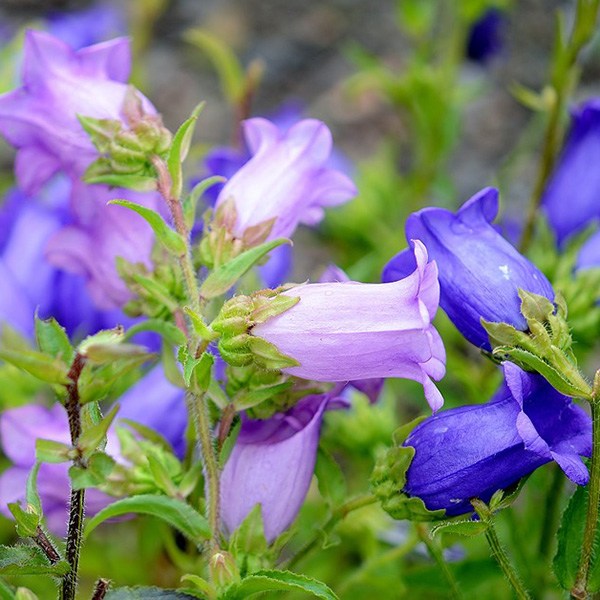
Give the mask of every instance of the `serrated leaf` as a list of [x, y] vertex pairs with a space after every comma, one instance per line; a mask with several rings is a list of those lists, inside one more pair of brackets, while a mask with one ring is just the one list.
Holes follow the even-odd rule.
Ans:
[[[557, 538], [558, 544], [557, 551], [553, 561], [553, 570], [561, 586], [566, 590], [570, 590], [575, 583], [579, 565], [584, 533], [589, 492], [587, 487], [578, 486], [571, 498], [562, 516]], [[598, 548], [600, 548], [600, 527], [596, 532], [593, 555], [588, 582], [588, 591], [592, 593], [600, 590], [600, 561], [598, 557]]]
[[41, 519], [41, 515], [31, 511], [32, 510], [24, 510], [17, 502], [7, 503], [7, 506], [16, 521], [16, 528], [17, 534], [21, 537], [34, 537]]
[[138, 587], [122, 587], [110, 589], [104, 600], [197, 600], [197, 596], [193, 596], [177, 590], [171, 590], [155, 587]]
[[182, 192], [182, 170], [181, 165], [187, 156], [198, 117], [205, 104], [204, 101], [195, 107], [190, 117], [178, 129], [172, 141], [167, 158], [167, 165], [171, 179], [171, 194], [173, 198], [179, 199]]
[[186, 338], [184, 333], [174, 324], [158, 319], [148, 319], [129, 328], [126, 333], [124, 339], [126, 340], [141, 332], [150, 331], [160, 334], [163, 339], [176, 346], [179, 346], [186, 343]]
[[36, 340], [40, 351], [47, 355], [51, 356], [62, 361], [66, 364], [71, 364], [74, 357], [74, 351], [64, 328], [59, 325], [56, 319], [52, 318], [45, 320], [39, 319], [36, 314], [35, 321], [35, 330]]
[[217, 297], [228, 291], [240, 278], [273, 249], [284, 244], [291, 244], [290, 240], [282, 238], [263, 243], [259, 246], [247, 250], [230, 261], [222, 265], [210, 273], [200, 288], [200, 294], [205, 298], [209, 299]]
[[488, 524], [480, 520], [460, 520], [441, 524], [433, 527], [430, 535], [435, 536], [439, 534], [452, 534], [469, 537], [473, 537], [483, 534], [488, 528]]
[[51, 384], [60, 384], [65, 385], [69, 383], [67, 375], [68, 370], [65, 364], [61, 361], [42, 353], [29, 350], [25, 351], [14, 351], [6, 349], [0, 349], [0, 359], [5, 361], [27, 372], [38, 379]]
[[244, 600], [257, 594], [261, 594], [268, 591], [300, 591], [322, 600], [338, 600], [336, 594], [325, 584], [309, 577], [288, 571], [259, 570], [227, 590], [223, 597], [224, 600]]
[[162, 217], [157, 212], [139, 204], [125, 200], [118, 199], [112, 200], [107, 204], [122, 206], [135, 212], [141, 216], [150, 226], [158, 239], [170, 253], [176, 256], [182, 256], [186, 254], [187, 250], [186, 240], [178, 233], [169, 227]]
[[210, 537], [211, 531], [205, 518], [185, 502], [164, 496], [145, 494], [119, 500], [106, 507], [88, 521], [85, 531], [86, 537], [99, 525], [106, 520], [114, 517], [132, 513], [149, 515], [157, 517], [166, 522], [178, 530], [192, 541], [199, 544]]
[[61, 576], [69, 572], [70, 568], [68, 564], [64, 560], [51, 565], [47, 558], [39, 548], [31, 546], [17, 545], [12, 547], [4, 546], [0, 546], [0, 573], [7, 575], [48, 575]]

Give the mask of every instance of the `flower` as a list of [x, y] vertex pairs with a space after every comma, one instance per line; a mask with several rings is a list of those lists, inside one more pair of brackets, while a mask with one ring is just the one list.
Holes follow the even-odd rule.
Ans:
[[[71, 177], [79, 178], [98, 153], [77, 119], [79, 115], [103, 119], [119, 120], [123, 118], [122, 108], [128, 87], [126, 83], [130, 68], [130, 53], [129, 40], [122, 38], [90, 46], [76, 51], [63, 42], [47, 33], [29, 30], [25, 36], [22, 87], [0, 96], [0, 132], [18, 149], [16, 161], [16, 175], [20, 186], [26, 193], [35, 194], [46, 181], [59, 170], [67, 172]], [[145, 111], [153, 114], [155, 110], [146, 98], [142, 98]]]
[[332, 149], [332, 139], [330, 131], [324, 123], [313, 119], [302, 120], [285, 132], [281, 132], [274, 123], [262, 118], [256, 118], [243, 121], [243, 130], [252, 158], [239, 169], [224, 186], [215, 202], [217, 208], [230, 199], [234, 202], [237, 214], [234, 232], [240, 238], [247, 228], [275, 219], [268, 239], [291, 236], [299, 223], [314, 224], [322, 219], [323, 207], [336, 205], [347, 201], [356, 194], [356, 188], [350, 179], [342, 173], [327, 166]]
[[415, 448], [415, 454], [406, 475], [405, 493], [421, 498], [429, 510], [445, 509], [448, 517], [472, 511], [470, 499], [476, 497], [487, 502], [496, 491], [510, 486], [539, 467], [554, 460], [572, 481], [584, 486], [590, 477], [580, 457], [591, 454], [591, 418], [569, 398], [559, 393], [540, 375], [527, 373], [510, 363], [504, 363], [505, 382], [491, 400], [485, 404], [469, 405], [444, 411], [430, 417], [418, 425], [403, 444]]
[[[485, 188], [466, 202], [455, 214], [442, 208], [426, 208], [411, 215], [406, 224], [406, 239], [419, 239], [426, 245], [431, 257], [435, 260], [439, 268], [440, 296], [440, 305], [455, 325], [469, 341], [479, 347], [491, 350], [487, 334], [481, 324], [481, 318], [493, 322], [505, 322], [521, 330], [527, 330], [526, 322], [520, 311], [519, 288], [554, 300], [554, 293], [551, 285], [544, 275], [499, 234], [491, 223], [498, 213], [498, 191], [492, 188]], [[408, 262], [409, 252], [405, 250], [390, 260], [383, 271], [383, 281], [393, 281], [405, 276], [412, 266]]]
[[221, 475], [221, 509], [223, 521], [228, 531], [232, 532], [240, 525], [256, 504], [260, 504], [266, 540], [270, 543], [291, 524], [301, 507], [308, 491], [314, 470], [323, 414], [330, 399], [329, 395], [313, 395], [304, 398], [288, 412], [280, 413], [265, 421], [255, 421], [244, 417], [236, 443]]
[[484, 63], [488, 61], [499, 54], [504, 45], [504, 38], [506, 22], [506, 17], [504, 13], [497, 8], [489, 8], [483, 14], [472, 26], [467, 39], [466, 55], [470, 59], [477, 62]]
[[576, 262], [576, 270], [582, 269], [595, 268], [600, 267], [600, 230], [589, 237], [581, 247], [578, 254]]
[[567, 238], [576, 233], [581, 231], [591, 222], [600, 219], [600, 209], [597, 199], [600, 192], [600, 174], [595, 166], [600, 158], [600, 99], [595, 98], [583, 103], [571, 112], [571, 124], [560, 156], [543, 194], [542, 207], [557, 238], [558, 244], [562, 246]]
[[299, 298], [299, 302], [281, 314], [254, 325], [250, 333], [275, 345], [280, 352], [297, 361], [298, 365], [283, 369], [287, 373], [301, 378], [330, 382], [351, 381], [384, 377], [402, 377], [422, 382], [429, 405], [436, 411], [443, 403], [443, 399], [431, 379], [439, 380], [445, 374], [445, 350], [439, 334], [431, 322], [437, 310], [439, 298], [439, 287], [435, 262], [428, 263], [427, 249], [417, 240], [414, 244], [414, 254], [407, 258], [412, 261], [411, 274], [398, 281], [382, 284], [369, 284], [346, 282], [307, 284], [293, 287], [280, 295]]

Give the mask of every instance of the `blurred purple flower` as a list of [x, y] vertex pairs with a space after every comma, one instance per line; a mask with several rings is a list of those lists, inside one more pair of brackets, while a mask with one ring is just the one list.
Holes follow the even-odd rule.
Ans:
[[291, 236], [299, 223], [316, 224], [323, 216], [323, 208], [346, 202], [356, 194], [356, 187], [346, 175], [327, 166], [332, 148], [331, 133], [324, 123], [311, 119], [302, 120], [283, 134], [276, 125], [262, 118], [255, 118], [243, 122], [244, 133], [252, 158], [230, 178], [221, 191], [216, 203], [217, 208], [229, 199], [233, 199], [238, 215], [235, 233], [241, 237], [247, 228], [269, 220], [276, 219], [268, 239]]
[[545, 189], [542, 199], [542, 207], [555, 234], [560, 247], [572, 235], [581, 231], [591, 223], [600, 219], [600, 206], [598, 199], [600, 192], [600, 172], [596, 167], [600, 159], [600, 99], [594, 98], [579, 105], [571, 114], [571, 125], [560, 156]]
[[[77, 115], [118, 120], [122, 118], [121, 111], [127, 89], [126, 83], [130, 69], [130, 47], [127, 39], [117, 39], [75, 51], [65, 43], [44, 32], [30, 31], [26, 32], [22, 76], [22, 87], [0, 96], [0, 132], [18, 149], [15, 168], [19, 185], [26, 193], [33, 194], [58, 171], [62, 170], [74, 178], [79, 178], [87, 166], [98, 156], [94, 146], [78, 121]], [[153, 106], [144, 97], [143, 101], [146, 112], [155, 113]]]
[[476, 62], [485, 63], [500, 53], [504, 45], [504, 39], [507, 22], [506, 16], [499, 8], [489, 8], [472, 26], [467, 41], [466, 54], [468, 58]]
[[286, 290], [283, 295], [301, 298], [298, 303], [283, 313], [253, 327], [252, 334], [273, 343], [283, 354], [293, 357], [300, 365], [283, 370], [297, 377], [319, 381], [350, 381], [386, 377], [403, 377], [423, 383], [426, 398], [434, 412], [442, 405], [443, 399], [431, 379], [440, 380], [445, 372], [445, 351], [441, 338], [431, 322], [438, 308], [439, 288], [436, 263], [428, 263], [427, 249], [417, 240], [414, 244], [413, 264], [410, 274], [401, 280], [387, 284], [337, 283], [305, 284]]
[[301, 507], [308, 491], [314, 470], [323, 414], [330, 399], [329, 395], [313, 395], [303, 399], [287, 413], [280, 413], [265, 421], [254, 421], [244, 417], [238, 438], [221, 476], [221, 497], [222, 519], [228, 531], [233, 532], [242, 522], [256, 504], [260, 503], [266, 539], [271, 542], [291, 524]]
[[581, 247], [579, 251], [576, 263], [576, 269], [596, 268], [600, 267], [600, 230], [588, 238], [584, 244]]
[[114, 5], [100, 2], [87, 8], [74, 11], [57, 11], [49, 13], [46, 17], [47, 30], [50, 34], [66, 43], [75, 50], [101, 42], [127, 33], [127, 27], [123, 12]]
[[507, 488], [542, 465], [554, 460], [571, 480], [580, 485], [585, 485], [590, 475], [579, 456], [589, 456], [591, 452], [591, 420], [584, 410], [559, 393], [540, 375], [527, 373], [510, 363], [504, 363], [505, 382], [489, 403], [464, 406], [441, 412], [427, 419], [417, 426], [403, 444], [415, 448], [415, 455], [407, 472], [406, 493], [421, 498], [429, 510], [445, 509], [448, 517], [473, 511], [469, 499], [477, 497], [487, 502], [497, 490]]
[[[494, 322], [506, 322], [524, 331], [528, 326], [520, 311], [519, 288], [554, 300], [554, 293], [551, 285], [544, 275], [501, 236], [491, 223], [498, 213], [498, 191], [492, 188], [485, 188], [466, 202], [456, 213], [440, 208], [426, 208], [411, 215], [406, 222], [406, 236], [408, 240], [419, 239], [426, 245], [431, 257], [438, 264], [441, 293], [440, 305], [455, 325], [469, 341], [479, 347], [491, 350], [487, 334], [480, 323], [481, 318]], [[393, 281], [405, 276], [412, 268], [409, 251], [405, 250], [389, 261], [383, 272], [383, 281]]]

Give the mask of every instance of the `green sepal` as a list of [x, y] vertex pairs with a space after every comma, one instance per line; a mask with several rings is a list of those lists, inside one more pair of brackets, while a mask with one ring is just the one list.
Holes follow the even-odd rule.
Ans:
[[7, 575], [43, 575], [62, 576], [69, 572], [70, 568], [67, 562], [62, 560], [57, 563], [51, 565], [47, 558], [39, 548], [20, 544], [13, 546], [0, 546], [0, 574]]
[[129, 328], [125, 334], [124, 341], [128, 340], [138, 333], [148, 331], [156, 332], [165, 340], [174, 345], [179, 346], [186, 343], [186, 336], [177, 326], [172, 323], [158, 319], [147, 319]]
[[485, 533], [489, 527], [488, 523], [481, 520], [461, 520], [451, 521], [434, 526], [431, 531], [432, 537], [441, 534], [447, 534], [458, 535], [468, 537], [475, 537]]
[[291, 244], [290, 240], [283, 238], [279, 238], [249, 249], [219, 267], [210, 273], [200, 288], [200, 293], [204, 298], [209, 299], [223, 295], [236, 284], [239, 279], [273, 249], [284, 244]]
[[121, 129], [122, 125], [121, 120], [105, 119], [98, 119], [81, 115], [76, 116], [84, 130], [91, 139], [93, 144], [100, 153], [104, 154], [108, 152], [110, 148], [112, 140]]
[[248, 347], [253, 357], [254, 362], [261, 367], [268, 370], [279, 370], [299, 366], [300, 362], [292, 357], [284, 354], [273, 344], [262, 338], [250, 335], [247, 341]]
[[183, 310], [189, 318], [195, 333], [203, 340], [210, 342], [213, 341], [219, 337], [219, 333], [212, 330], [210, 326], [205, 323], [202, 316], [193, 311], [190, 307], [184, 307]]
[[164, 305], [171, 313], [178, 309], [178, 302], [172, 298], [170, 290], [162, 283], [153, 278], [142, 275], [139, 273], [133, 273], [131, 276], [132, 280], [144, 290], [154, 301]]
[[146, 455], [150, 472], [153, 478], [153, 481], [158, 489], [166, 495], [176, 499], [179, 494], [178, 488], [176, 487], [166, 466], [161, 459], [159, 453], [149, 451]]
[[169, 227], [162, 217], [155, 211], [136, 203], [125, 200], [118, 199], [112, 200], [107, 204], [122, 206], [135, 212], [141, 216], [151, 227], [157, 238], [172, 255], [180, 257], [185, 255], [187, 251], [187, 244], [185, 239], [178, 233]]
[[195, 107], [191, 115], [179, 128], [175, 134], [172, 141], [166, 161], [171, 180], [171, 194], [173, 198], [179, 199], [182, 192], [182, 184], [183, 178], [181, 165], [188, 153], [198, 117], [205, 105], [203, 101]]
[[71, 364], [74, 357], [74, 350], [70, 342], [65, 330], [54, 318], [46, 319], [40, 319], [36, 314], [35, 319], [35, 332], [37, 344], [41, 352], [62, 361], [66, 364]]
[[[16, 591], [14, 596], [14, 600], [39, 600], [37, 595], [27, 588], [19, 587]], [[0, 598], [2, 598], [1, 594]], [[1, 588], [0, 591], [1, 593]]]
[[90, 455], [86, 462], [85, 468], [77, 466], [71, 466], [69, 469], [69, 475], [71, 480], [72, 488], [76, 490], [100, 486], [105, 483], [107, 478], [113, 470], [116, 464], [114, 459], [109, 455], [103, 452], [96, 451]]
[[209, 353], [205, 352], [198, 359], [190, 355], [186, 346], [181, 346], [178, 353], [178, 358], [183, 367], [183, 377], [186, 388], [190, 389], [196, 393], [204, 393], [208, 389], [211, 378], [212, 367], [214, 363], [214, 357]]
[[114, 173], [110, 164], [104, 159], [99, 159], [88, 167], [83, 176], [83, 180], [89, 184], [102, 184], [111, 187], [116, 187], [123, 188], [140, 192], [151, 192], [156, 190], [156, 181], [154, 177], [143, 175], [124, 173]]
[[7, 506], [14, 518], [16, 523], [16, 530], [18, 535], [23, 538], [30, 537], [35, 537], [37, 533], [37, 529], [41, 521], [41, 514], [37, 513], [33, 508], [28, 506], [26, 510], [22, 508], [19, 503], [16, 502], [12, 503], [8, 503]]
[[114, 420], [119, 409], [119, 405], [115, 405], [105, 417], [97, 424], [85, 430], [79, 438], [77, 445], [82, 457], [86, 458], [90, 456], [98, 449], [103, 450], [106, 444], [106, 436], [108, 431]]
[[72, 461], [71, 460], [78, 455], [76, 451], [72, 446], [54, 440], [44, 439], [37, 439], [35, 444], [36, 452], [36, 460], [40, 462], [55, 464]]

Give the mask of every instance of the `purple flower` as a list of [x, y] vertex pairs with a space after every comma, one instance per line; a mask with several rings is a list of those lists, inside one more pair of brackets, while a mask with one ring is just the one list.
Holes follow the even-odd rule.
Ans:
[[303, 503], [309, 488], [314, 469], [323, 413], [330, 399], [328, 395], [307, 396], [287, 413], [280, 413], [265, 421], [255, 421], [245, 418], [235, 445], [221, 475], [221, 497], [222, 519], [229, 532], [233, 532], [242, 522], [256, 504], [260, 503], [266, 539], [271, 542], [291, 524]]
[[468, 58], [477, 62], [484, 63], [488, 61], [498, 54], [502, 50], [504, 43], [504, 36], [506, 24], [506, 16], [502, 11], [496, 8], [489, 8], [472, 26], [468, 38], [466, 52]]
[[584, 244], [580, 248], [576, 264], [576, 269], [596, 268], [600, 267], [600, 230], [588, 238]]
[[233, 199], [237, 212], [237, 221], [234, 232], [240, 237], [246, 229], [257, 224], [275, 219], [269, 238], [290, 237], [299, 223], [314, 224], [321, 220], [324, 207], [341, 204], [356, 195], [356, 187], [346, 175], [327, 166], [332, 148], [332, 135], [324, 123], [313, 119], [302, 120], [283, 134], [273, 123], [261, 118], [255, 118], [243, 122], [245, 138], [252, 157], [244, 166], [235, 173], [222, 189], [216, 203], [217, 208], [229, 199]]
[[[441, 208], [427, 208], [411, 215], [406, 224], [406, 239], [419, 239], [426, 245], [431, 256], [438, 265], [441, 292], [440, 305], [455, 325], [469, 341], [479, 347], [491, 350], [487, 335], [480, 322], [481, 318], [494, 322], [506, 322], [521, 330], [528, 328], [520, 310], [519, 288], [554, 300], [554, 293], [551, 285], [543, 274], [500, 235], [491, 223], [498, 213], [498, 191], [492, 188], [485, 188], [466, 202], [456, 214]], [[393, 281], [406, 275], [412, 267], [409, 252], [405, 250], [392, 259], [386, 266], [383, 273], [383, 281]]]
[[556, 236], [561, 247], [569, 236], [581, 231], [591, 222], [600, 219], [600, 206], [597, 199], [600, 194], [600, 173], [596, 167], [600, 158], [600, 99], [596, 98], [583, 103], [571, 112], [571, 124], [563, 149], [553, 173], [547, 184], [542, 200], [543, 209]]
[[507, 488], [539, 467], [551, 461], [556, 461], [568, 477], [578, 485], [586, 485], [589, 476], [580, 456], [589, 456], [591, 452], [591, 421], [589, 416], [569, 398], [560, 394], [540, 375], [526, 373], [511, 363], [504, 363], [505, 382], [489, 403], [465, 406], [441, 412], [429, 418], [416, 427], [403, 444], [415, 448], [415, 454], [407, 473], [405, 493], [421, 498], [429, 510], [445, 509], [448, 517], [472, 511], [470, 499], [477, 497], [487, 502], [497, 490]]
[[[75, 51], [63, 42], [44, 32], [27, 31], [25, 39], [22, 79], [22, 87], [0, 96], [0, 131], [17, 150], [16, 173], [20, 187], [27, 193], [33, 194], [60, 169], [77, 179], [98, 154], [78, 120], [77, 115], [117, 120], [122, 118], [121, 111], [127, 89], [126, 83], [130, 68], [130, 51], [128, 39], [117, 39]], [[146, 112], [155, 112], [150, 103], [143, 98]]]
[[253, 327], [252, 334], [274, 344], [280, 352], [297, 360], [300, 365], [283, 370], [298, 377], [320, 381], [350, 381], [386, 377], [402, 377], [422, 382], [430, 406], [436, 411], [444, 401], [431, 379], [439, 380], [445, 373], [445, 350], [439, 334], [431, 322], [437, 310], [439, 298], [439, 288], [436, 263], [428, 263], [427, 250], [418, 240], [414, 245], [412, 272], [400, 281], [383, 284], [368, 284], [345, 282], [300, 285], [283, 292], [284, 295], [301, 298], [299, 302], [288, 310]]

